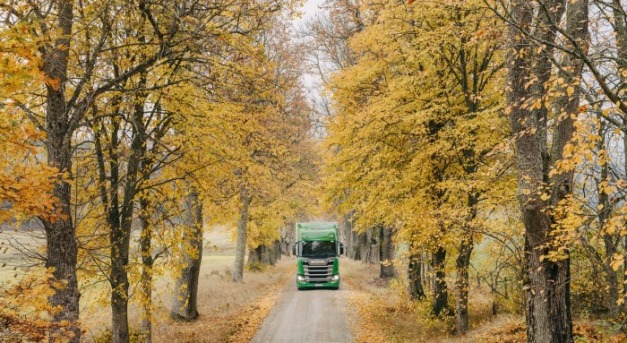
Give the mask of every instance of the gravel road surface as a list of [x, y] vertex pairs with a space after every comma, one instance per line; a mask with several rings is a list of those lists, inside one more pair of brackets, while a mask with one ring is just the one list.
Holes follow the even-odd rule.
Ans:
[[285, 290], [253, 339], [252, 343], [347, 343], [352, 341], [346, 312], [345, 297], [347, 291], [343, 286], [338, 290], [317, 289], [298, 291], [292, 279], [291, 284]]

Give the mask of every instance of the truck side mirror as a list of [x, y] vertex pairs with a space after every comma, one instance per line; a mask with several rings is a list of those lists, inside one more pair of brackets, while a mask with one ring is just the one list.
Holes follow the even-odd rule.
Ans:
[[344, 245], [343, 243], [340, 243], [340, 255], [344, 255], [345, 252]]
[[292, 254], [295, 256], [297, 256], [297, 247], [296, 243], [293, 243], [292, 250]]

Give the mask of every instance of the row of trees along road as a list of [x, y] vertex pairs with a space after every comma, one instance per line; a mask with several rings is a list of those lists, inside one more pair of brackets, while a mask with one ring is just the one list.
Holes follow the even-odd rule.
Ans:
[[[242, 281], [245, 250], [278, 239], [278, 228], [304, 210], [309, 198], [304, 196], [315, 176], [308, 111], [297, 75], [298, 61], [290, 54], [289, 27], [295, 1], [99, 1], [43, 0], [39, 1], [4, 1], [0, 4], [2, 76], [0, 110], [2, 114], [1, 202], [12, 204], [1, 211], [2, 221], [37, 216], [44, 226], [47, 244], [44, 259], [50, 291], [36, 294], [22, 304], [4, 303], [0, 310], [12, 337], [55, 337], [75, 342], [80, 341], [79, 300], [88, 287], [105, 283], [112, 315], [111, 342], [128, 342], [130, 338], [128, 309], [130, 300], [138, 301], [144, 319], [140, 331], [146, 341], [151, 341], [154, 278], [168, 271], [178, 278], [171, 315], [176, 319], [193, 320], [197, 318], [196, 300], [205, 222], [239, 223], [233, 281]], [[23, 309], [40, 299], [51, 306], [38, 306], [24, 326]], [[52, 316], [52, 327], [44, 323], [47, 313]]]
[[[573, 316], [588, 313], [626, 328], [627, 183], [627, 6], [620, 0], [441, 0], [374, 1], [328, 0], [323, 3], [323, 15], [305, 25], [303, 45], [290, 43], [290, 18], [298, 1], [144, 1], [9, 0], [1, 2], [0, 81], [0, 197], [2, 222], [38, 217], [45, 229], [46, 249], [37, 268], [0, 298], [0, 316], [12, 338], [80, 341], [79, 294], [103, 283], [112, 315], [111, 342], [129, 342], [129, 301], [137, 301], [142, 313], [141, 335], [150, 342], [155, 279], [167, 272], [177, 278], [171, 317], [194, 321], [205, 223], [229, 223], [237, 226], [233, 282], [243, 281], [246, 250], [251, 264], [272, 259], [280, 229], [311, 214], [318, 183], [328, 209], [341, 218], [349, 257], [381, 265], [381, 277], [405, 280], [408, 298], [429, 304], [433, 318], [454, 316], [457, 333], [468, 331], [474, 279], [491, 292], [494, 312], [505, 310], [525, 316], [528, 342], [573, 342]], [[320, 91], [309, 105], [299, 80], [304, 62], [320, 75]], [[312, 133], [322, 139], [318, 158]]]
[[[519, 1], [515, 0], [429, 1], [416, 0], [407, 2], [331, 0], [325, 2], [326, 13], [302, 29], [312, 43], [309, 58], [325, 89], [315, 100], [317, 114], [326, 121], [324, 177], [329, 207], [344, 219], [349, 256], [385, 264], [386, 231], [395, 236], [397, 266], [407, 265], [407, 289], [413, 299], [431, 299], [433, 316], [455, 315], [457, 333], [468, 331], [469, 274], [488, 286], [499, 305], [525, 314], [528, 342], [573, 342], [572, 314], [596, 312], [624, 327], [626, 279], [620, 272], [627, 254], [625, 193], [627, 140], [624, 95], [627, 42], [626, 6], [622, 1], [566, 0]], [[447, 278], [454, 277], [454, 308], [450, 307]], [[481, 256], [471, 259], [478, 246]]]

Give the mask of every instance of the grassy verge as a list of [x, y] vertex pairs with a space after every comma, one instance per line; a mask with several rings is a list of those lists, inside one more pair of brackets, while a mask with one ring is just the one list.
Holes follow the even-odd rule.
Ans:
[[358, 343], [433, 342], [435, 337], [441, 337], [447, 329], [446, 324], [436, 320], [431, 320], [425, 315], [428, 310], [423, 303], [409, 301], [401, 284], [397, 281], [388, 282], [378, 278], [379, 267], [349, 260], [343, 260], [342, 265], [343, 280], [350, 291], [347, 296], [348, 306], [352, 313], [349, 316], [353, 333], [354, 342]]
[[242, 283], [233, 283], [230, 279], [230, 275], [215, 272], [203, 273], [203, 278], [200, 285], [199, 306], [200, 318], [192, 323], [175, 322], [167, 318], [167, 312], [163, 311], [162, 318], [155, 326], [154, 338], [155, 343], [188, 342], [201, 342], [205, 343], [222, 342], [249, 342], [273, 306], [282, 289], [285, 285], [293, 270], [293, 261], [286, 257], [274, 267], [269, 268], [262, 272], [246, 272]]
[[[347, 297], [351, 326], [355, 343], [398, 343], [402, 342], [467, 343], [486, 343], [490, 342], [509, 343], [526, 342], [526, 334], [523, 319], [519, 316], [507, 314], [491, 316], [491, 297], [480, 290], [472, 290], [470, 296], [470, 331], [464, 336], [454, 336], [454, 317], [441, 320], [429, 317], [430, 301], [412, 301], [408, 298], [405, 288], [399, 280], [385, 281], [378, 278], [379, 267], [345, 259], [342, 262], [343, 281], [349, 290]], [[596, 322], [577, 320], [574, 326], [575, 342], [604, 343], [619, 343], [627, 342], [627, 335], [604, 329]]]

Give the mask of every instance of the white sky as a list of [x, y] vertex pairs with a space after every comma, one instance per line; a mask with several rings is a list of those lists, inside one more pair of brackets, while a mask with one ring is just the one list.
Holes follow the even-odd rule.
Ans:
[[300, 11], [303, 13], [302, 17], [294, 21], [295, 28], [296, 27], [297, 27], [302, 23], [314, 16], [319, 12], [319, 5], [323, 4], [324, 0], [306, 0], [304, 5], [302, 6]]

